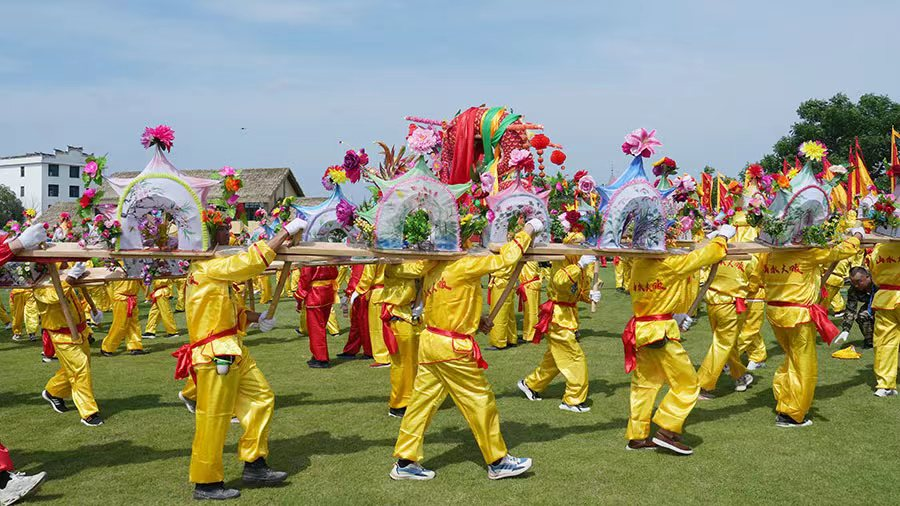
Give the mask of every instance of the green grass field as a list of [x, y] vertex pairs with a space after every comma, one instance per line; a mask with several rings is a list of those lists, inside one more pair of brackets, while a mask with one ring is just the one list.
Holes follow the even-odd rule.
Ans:
[[[308, 342], [293, 332], [298, 317], [287, 298], [278, 309], [279, 327], [268, 335], [252, 334], [245, 340], [276, 393], [276, 409], [271, 431], [269, 464], [290, 472], [288, 483], [276, 489], [243, 488], [241, 501], [257, 504], [436, 504], [487, 503], [570, 504], [574, 503], [649, 504], [721, 503], [726, 504], [877, 504], [894, 503], [900, 400], [873, 397], [872, 351], [865, 351], [861, 360], [841, 361], [830, 357], [832, 350], [823, 345], [819, 352], [819, 383], [811, 416], [816, 424], [806, 429], [775, 428], [770, 378], [783, 357], [767, 325], [763, 328], [769, 348], [769, 365], [747, 393], [731, 393], [731, 379], [720, 379], [717, 400], [700, 403], [687, 421], [686, 441], [695, 447], [694, 456], [625, 452], [624, 432], [628, 408], [629, 378], [624, 372], [620, 333], [631, 313], [627, 296], [606, 288], [597, 314], [582, 306], [582, 345], [588, 357], [592, 411], [581, 415], [557, 409], [564, 383], [559, 378], [538, 402], [527, 402], [514, 385], [537, 365], [547, 345], [531, 345], [485, 354], [490, 366], [487, 374], [497, 395], [503, 433], [512, 454], [534, 458], [533, 471], [517, 479], [490, 482], [476, 444], [463, 418], [448, 399], [427, 433], [424, 464], [438, 473], [431, 482], [392, 482], [388, 477], [399, 420], [387, 417], [388, 369], [370, 369], [364, 361], [339, 362], [329, 370], [308, 369]], [[80, 425], [76, 411], [58, 415], [38, 396], [57, 364], [41, 364], [39, 343], [13, 343], [7, 330], [1, 336], [0, 437], [22, 471], [47, 471], [49, 478], [33, 501], [64, 504], [174, 504], [190, 502], [192, 486], [186, 480], [194, 420], [175, 396], [182, 385], [172, 379], [174, 360], [169, 354], [187, 339], [144, 341], [151, 355], [99, 357], [99, 341], [93, 345], [94, 389], [107, 424], [97, 429]], [[687, 335], [686, 346], [696, 365], [702, 360], [711, 339], [705, 315]], [[226, 481], [239, 486], [241, 466], [234, 452], [240, 429], [232, 425], [225, 449]], [[331, 356], [340, 351], [346, 338], [346, 321], [343, 335], [329, 339]], [[603, 271], [607, 287], [613, 287], [611, 268]], [[861, 338], [855, 329], [850, 340], [860, 345]], [[185, 315], [176, 315], [183, 329]]]

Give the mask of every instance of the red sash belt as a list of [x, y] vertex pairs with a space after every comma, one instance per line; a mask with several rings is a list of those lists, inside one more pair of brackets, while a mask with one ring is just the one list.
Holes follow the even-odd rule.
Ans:
[[745, 298], [737, 297], [736, 297], [734, 302], [736, 311], [737, 314], [741, 314], [745, 312], [747, 309], [746, 302]]
[[782, 301], [768, 301], [767, 305], [777, 307], [795, 307], [808, 309], [810, 314], [811, 319], [815, 326], [817, 331], [824, 341], [830, 345], [834, 338], [839, 334], [839, 329], [828, 319], [827, 312], [823, 306], [818, 304], [813, 304], [809, 305]]
[[183, 345], [171, 354], [177, 359], [174, 378], [178, 380], [186, 378], [190, 375], [196, 383], [196, 376], [192, 361], [192, 350], [199, 347], [210, 343], [220, 338], [235, 335], [239, 332], [237, 326], [212, 334], [196, 343], [190, 343]]
[[607, 266], [607, 258], [604, 256], [600, 256], [600, 259], [599, 257], [601, 267], [606, 268]]
[[[62, 333], [62, 334], [71, 335], [71, 331], [68, 326], [64, 326], [57, 329], [44, 329], [51, 332]], [[85, 330], [87, 326], [86, 322], [82, 322], [75, 327], [79, 334]]]
[[543, 335], [549, 331], [549, 327], [552, 321], [554, 306], [559, 305], [565, 307], [569, 307], [573, 308], [578, 306], [575, 302], [560, 302], [549, 299], [540, 306], [538, 318], [538, 322], [535, 326], [535, 332], [532, 343], [539, 344]]
[[900, 291], [900, 285], [890, 285], [887, 284], [883, 285], [877, 285], [879, 290], [881, 290]]
[[132, 317], [134, 313], [134, 309], [136, 308], [138, 304], [137, 295], [126, 295], [127, 313], [127, 317]]
[[636, 366], [636, 322], [664, 321], [673, 319], [673, 315], [671, 314], [663, 314], [640, 316], [633, 316], [627, 324], [622, 336], [622, 341], [624, 346], [625, 364], [625, 369], [626, 373], [632, 372]]
[[383, 323], [383, 331], [382, 331], [384, 342], [390, 354], [396, 354], [399, 349], [396, 337], [390, 325], [390, 322], [393, 317], [391, 311], [394, 305], [385, 303], [382, 306], [381, 319]]
[[526, 287], [530, 284], [538, 281], [541, 279], [537, 276], [536, 276], [526, 282], [520, 283], [516, 290], [518, 298], [518, 312], [524, 312], [524, 303], [527, 302], [527, 292]]
[[452, 339], [469, 340], [472, 344], [472, 357], [478, 366], [479, 368], [487, 370], [488, 366], [482, 355], [479, 345], [472, 335], [469, 335], [429, 326], [425, 329], [434, 334], [452, 338]]

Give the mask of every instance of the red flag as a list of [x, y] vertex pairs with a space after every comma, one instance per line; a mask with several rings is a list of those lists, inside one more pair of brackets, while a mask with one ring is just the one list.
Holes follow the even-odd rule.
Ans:
[[734, 204], [733, 199], [728, 190], [728, 185], [722, 182], [722, 178], [718, 178], [718, 191], [719, 211], [727, 211], [733, 208]]
[[783, 164], [782, 171], [783, 175], [787, 176], [790, 170], [790, 167], [786, 159], [783, 159]]
[[712, 199], [711, 201], [712, 193], [712, 176], [705, 172], [701, 174], [701, 205], [707, 209], [712, 211]]
[[895, 186], [896, 180], [900, 175], [900, 156], [898, 156], [898, 149], [896, 139], [900, 138], [900, 134], [892, 126], [891, 139], [891, 168], [890, 172], [891, 180], [891, 188], [893, 193]]
[[798, 171], [802, 169], [803, 165], [797, 156], [795, 154], [795, 164], [794, 162], [795, 167]]

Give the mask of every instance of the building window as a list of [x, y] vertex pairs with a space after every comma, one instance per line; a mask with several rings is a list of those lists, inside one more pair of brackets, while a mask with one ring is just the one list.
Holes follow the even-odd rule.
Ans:
[[80, 187], [78, 186], [69, 186], [69, 197], [76, 198], [80, 197]]
[[70, 166], [69, 169], [69, 177], [72, 178], [80, 178], [80, 167], [78, 166]]
[[20, 186], [20, 197], [24, 197], [25, 195], [25, 186]]
[[25, 177], [25, 166], [20, 166], [20, 177]]
[[59, 175], [59, 165], [57, 164], [49, 164], [48, 167], [48, 176], [53, 177], [58, 177]]
[[51, 197], [58, 197], [59, 191], [59, 186], [56, 184], [52, 184], [48, 185], [48, 196]]

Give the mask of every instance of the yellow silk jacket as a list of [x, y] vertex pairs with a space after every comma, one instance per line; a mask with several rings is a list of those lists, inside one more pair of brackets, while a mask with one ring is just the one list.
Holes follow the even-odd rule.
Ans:
[[392, 265], [386, 265], [384, 271], [384, 288], [382, 294], [382, 303], [391, 305], [390, 314], [407, 322], [412, 323], [411, 307], [417, 298], [416, 281], [424, 276], [425, 261], [406, 261], [400, 264]]
[[[874, 283], [879, 286], [885, 285], [892, 286], [900, 286], [900, 243], [892, 242], [877, 245], [870, 259], [871, 272]], [[890, 310], [895, 309], [900, 303], [900, 291], [881, 288], [876, 292], [872, 305], [873, 309]]]
[[370, 303], [380, 303], [382, 298], [382, 293], [384, 282], [384, 278], [385, 264], [369, 264], [364, 267], [363, 273], [355, 290], [360, 296], [368, 294], [368, 299]]
[[138, 295], [142, 288], [142, 282], [139, 280], [116, 280], [108, 283], [107, 287], [111, 300], [116, 301], [126, 301], [130, 297], [134, 297]]
[[[592, 279], [588, 268], [583, 269], [576, 263], [569, 260], [551, 262], [551, 275], [548, 282], [547, 293], [548, 299], [556, 302], [569, 303], [576, 303], [580, 301], [589, 301], [587, 297]], [[571, 307], [555, 304], [552, 317], [551, 324], [572, 331], [578, 330], [579, 320], [577, 307]]]
[[86, 324], [84, 308], [80, 298], [72, 287], [62, 280], [63, 291], [72, 317], [78, 327], [83, 327], [78, 336], [72, 336], [67, 323], [56, 291], [53, 286], [37, 288], [34, 291], [34, 295], [40, 315], [42, 328], [49, 333], [54, 344], [81, 344], [83, 340], [91, 335], [91, 329]]

